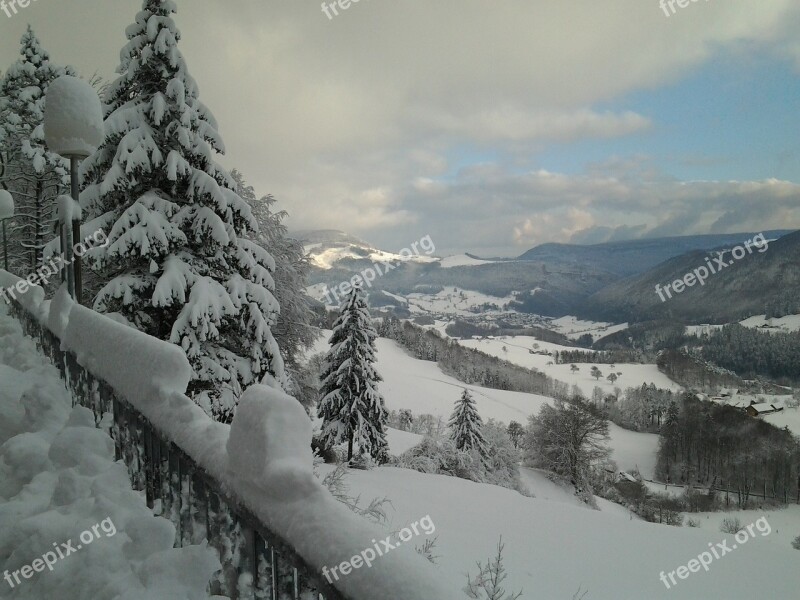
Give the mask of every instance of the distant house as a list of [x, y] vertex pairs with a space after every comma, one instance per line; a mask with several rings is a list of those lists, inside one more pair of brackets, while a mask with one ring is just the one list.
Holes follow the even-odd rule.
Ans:
[[772, 404], [762, 403], [760, 404], [752, 404], [746, 407], [745, 410], [747, 414], [753, 417], [763, 416], [764, 415], [779, 412], [784, 410], [783, 407], [777, 408]]

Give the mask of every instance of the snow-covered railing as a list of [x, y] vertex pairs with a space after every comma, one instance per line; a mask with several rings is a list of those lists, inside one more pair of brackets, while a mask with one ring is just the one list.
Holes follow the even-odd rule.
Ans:
[[[214, 422], [184, 394], [191, 372], [183, 351], [70, 301], [62, 289], [51, 303], [42, 303], [39, 289], [11, 304], [13, 313], [59, 369], [77, 401], [94, 411], [97, 426], [110, 427], [118, 458], [126, 462], [133, 486], [145, 493], [148, 505], [176, 524], [176, 545], [207, 543], [218, 550], [223, 569], [211, 584], [211, 592], [233, 599], [282, 600], [374, 600], [446, 600], [460, 596], [438, 582], [430, 564], [410, 547], [400, 547], [390, 555], [331, 584], [321, 576], [321, 567], [339, 565], [386, 536], [386, 531], [358, 516], [334, 499], [312, 473], [311, 425], [298, 401], [281, 392], [264, 386], [253, 386], [244, 394], [231, 426]], [[0, 286], [14, 285], [16, 278], [0, 270]]]

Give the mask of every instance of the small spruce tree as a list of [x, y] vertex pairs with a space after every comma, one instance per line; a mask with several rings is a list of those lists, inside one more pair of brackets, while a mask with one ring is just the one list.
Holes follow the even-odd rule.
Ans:
[[477, 450], [482, 457], [486, 458], [486, 443], [481, 431], [483, 424], [482, 420], [477, 411], [475, 402], [468, 390], [464, 389], [460, 399], [456, 402], [454, 411], [449, 422], [449, 426], [451, 430], [451, 437], [459, 450]]

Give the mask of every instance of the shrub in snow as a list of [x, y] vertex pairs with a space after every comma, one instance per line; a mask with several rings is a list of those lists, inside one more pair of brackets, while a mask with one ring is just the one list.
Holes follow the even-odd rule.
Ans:
[[737, 533], [743, 529], [741, 522], [738, 518], [734, 517], [727, 517], [723, 519], [720, 527], [720, 531], [724, 533], [733, 534]]
[[486, 454], [479, 462], [482, 470], [481, 477], [482, 481], [520, 491], [524, 490], [519, 478], [519, 464], [521, 460], [521, 454], [515, 446], [504, 425], [490, 419], [483, 427], [482, 432], [485, 440]]
[[103, 140], [103, 116], [100, 100], [97, 94], [89, 84], [74, 76], [63, 75], [52, 82], [47, 90], [44, 117], [44, 132], [47, 145], [51, 151], [65, 157], [86, 157], [96, 151], [97, 147]]
[[318, 415], [323, 421], [321, 439], [328, 447], [348, 442], [348, 461], [354, 457], [354, 445], [358, 447], [359, 454], [365, 453], [382, 463], [388, 459], [388, 446], [386, 440], [386, 428], [387, 414], [383, 399], [376, 386], [382, 379], [375, 369], [375, 340], [378, 334], [372, 325], [365, 295], [362, 289], [356, 286], [343, 304], [340, 315], [334, 324], [332, 336], [329, 341], [331, 347], [326, 356], [323, 370]]
[[433, 564], [436, 564], [440, 556], [434, 554], [438, 538], [438, 537], [426, 539], [421, 546], [415, 546], [415, 550]]
[[212, 113], [199, 101], [199, 91], [178, 48], [180, 35], [170, 14], [177, 10], [172, 0], [145, 0], [135, 23], [127, 29], [128, 44], [121, 50], [120, 77], [108, 87], [104, 142], [84, 163], [85, 185], [81, 204], [94, 225], [108, 232], [108, 246], [90, 250], [86, 261], [106, 282], [93, 302], [96, 310], [109, 313], [120, 312], [135, 328], [183, 347], [193, 370], [188, 394], [215, 419], [230, 423], [242, 391], [251, 384], [264, 383], [278, 387], [285, 384], [284, 364], [271, 330], [279, 312], [273, 276], [276, 263], [268, 252], [246, 237], [258, 229], [249, 205], [236, 192], [237, 183], [214, 159], [225, 150]]
[[415, 470], [426, 473], [449, 475], [474, 481], [494, 484], [516, 490], [522, 493], [524, 489], [519, 480], [519, 466], [520, 456], [507, 433], [504, 425], [491, 420], [483, 426], [487, 456], [482, 456], [476, 447], [471, 450], [458, 449], [453, 439], [442, 436], [427, 436], [417, 445], [403, 453], [396, 461], [396, 466]]
[[516, 600], [522, 596], [522, 590], [515, 593], [506, 593], [502, 586], [507, 576], [502, 555], [504, 548], [501, 537], [498, 543], [497, 553], [493, 559], [487, 560], [486, 564], [477, 563], [478, 574], [473, 578], [467, 573], [467, 586], [463, 589], [468, 598], [476, 600]]
[[72, 69], [59, 67], [50, 62], [48, 54], [43, 48], [29, 25], [21, 40], [20, 58], [8, 68], [0, 84], [0, 144], [3, 156], [2, 182], [16, 200], [16, 215], [8, 228], [9, 240], [9, 258], [16, 272], [33, 272], [41, 265], [44, 247], [52, 235], [54, 223], [54, 198], [68, 189], [69, 179], [68, 165], [62, 157], [47, 147], [44, 140], [43, 124], [46, 92], [53, 81], [65, 74], [73, 74]]
[[795, 549], [800, 550], [800, 536], [799, 534], [792, 542], [792, 547]]
[[426, 473], [448, 475], [473, 480], [477, 475], [476, 461], [471, 453], [457, 449], [454, 442], [450, 438], [426, 436], [421, 442], [398, 457], [397, 467], [406, 468]]
[[329, 473], [322, 479], [322, 483], [328, 490], [335, 499], [342, 503], [355, 513], [377, 523], [385, 523], [388, 518], [384, 506], [391, 503], [388, 498], [373, 498], [367, 506], [361, 506], [360, 501], [360, 496], [356, 497], [350, 496], [348, 492], [349, 488], [345, 481], [348, 471], [347, 465], [339, 464], [334, 470]]

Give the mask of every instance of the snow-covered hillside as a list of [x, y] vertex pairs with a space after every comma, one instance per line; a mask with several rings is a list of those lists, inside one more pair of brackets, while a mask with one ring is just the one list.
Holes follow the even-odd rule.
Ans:
[[[573, 498], [561, 495], [559, 490], [542, 486], [536, 498], [528, 498], [505, 488], [439, 475], [427, 475], [403, 469], [379, 468], [368, 471], [352, 471], [348, 477], [350, 492], [366, 499], [388, 497], [392, 503], [387, 531], [396, 530], [429, 514], [435, 526], [435, 550], [440, 578], [455, 590], [464, 587], [466, 571], [476, 574], [475, 563], [493, 556], [500, 535], [505, 545], [504, 563], [509, 575], [503, 586], [507, 591], [523, 589], [523, 599], [568, 600], [587, 590], [586, 600], [704, 600], [714, 598], [741, 600], [764, 598], [787, 600], [795, 597], [800, 581], [796, 553], [782, 536], [757, 534], [742, 546], [710, 564], [708, 574], [701, 569], [668, 590], [659, 578], [662, 571], [671, 572], [709, 549], [709, 544], [726, 541], [729, 547], [737, 542], [709, 525], [708, 529], [680, 528], [647, 523], [631, 517], [623, 508], [593, 511], [574, 504]], [[768, 512], [782, 528], [798, 522], [776, 511]], [[742, 525], [748, 525], [764, 514], [742, 515]], [[411, 542], [421, 547], [422, 539]], [[323, 473], [332, 468], [323, 465]]]
[[[437, 363], [415, 359], [391, 339], [379, 338], [377, 342], [377, 369], [384, 380], [379, 387], [389, 410], [410, 409], [414, 415], [430, 414], [448, 419], [452, 412], [454, 404], [465, 387], [471, 391], [482, 419], [493, 419], [507, 423], [513, 420], [525, 424], [530, 415], [537, 414], [543, 405], [553, 403], [552, 399], [545, 396], [493, 389], [466, 384], [442, 372]], [[610, 423], [612, 457], [620, 469], [629, 470], [638, 468], [645, 477], [652, 477], [655, 465], [658, 436], [654, 434], [631, 432]], [[311, 352], [324, 352], [328, 346], [329, 331], [325, 331]], [[399, 435], [390, 433], [390, 449], [397, 454], [394, 444], [407, 442], [408, 437], [401, 441]]]
[[492, 261], [477, 259], [465, 254], [454, 255], [443, 258], [439, 261], [442, 268], [447, 268], [467, 266], [475, 266], [492, 263]]
[[398, 254], [384, 251], [373, 248], [364, 248], [353, 246], [322, 248], [322, 244], [312, 244], [305, 247], [306, 252], [312, 265], [322, 269], [332, 269], [338, 261], [346, 259], [369, 260], [376, 263], [381, 262], [415, 262], [428, 263], [435, 262], [439, 259], [422, 254], [413, 256], [409, 259]]

